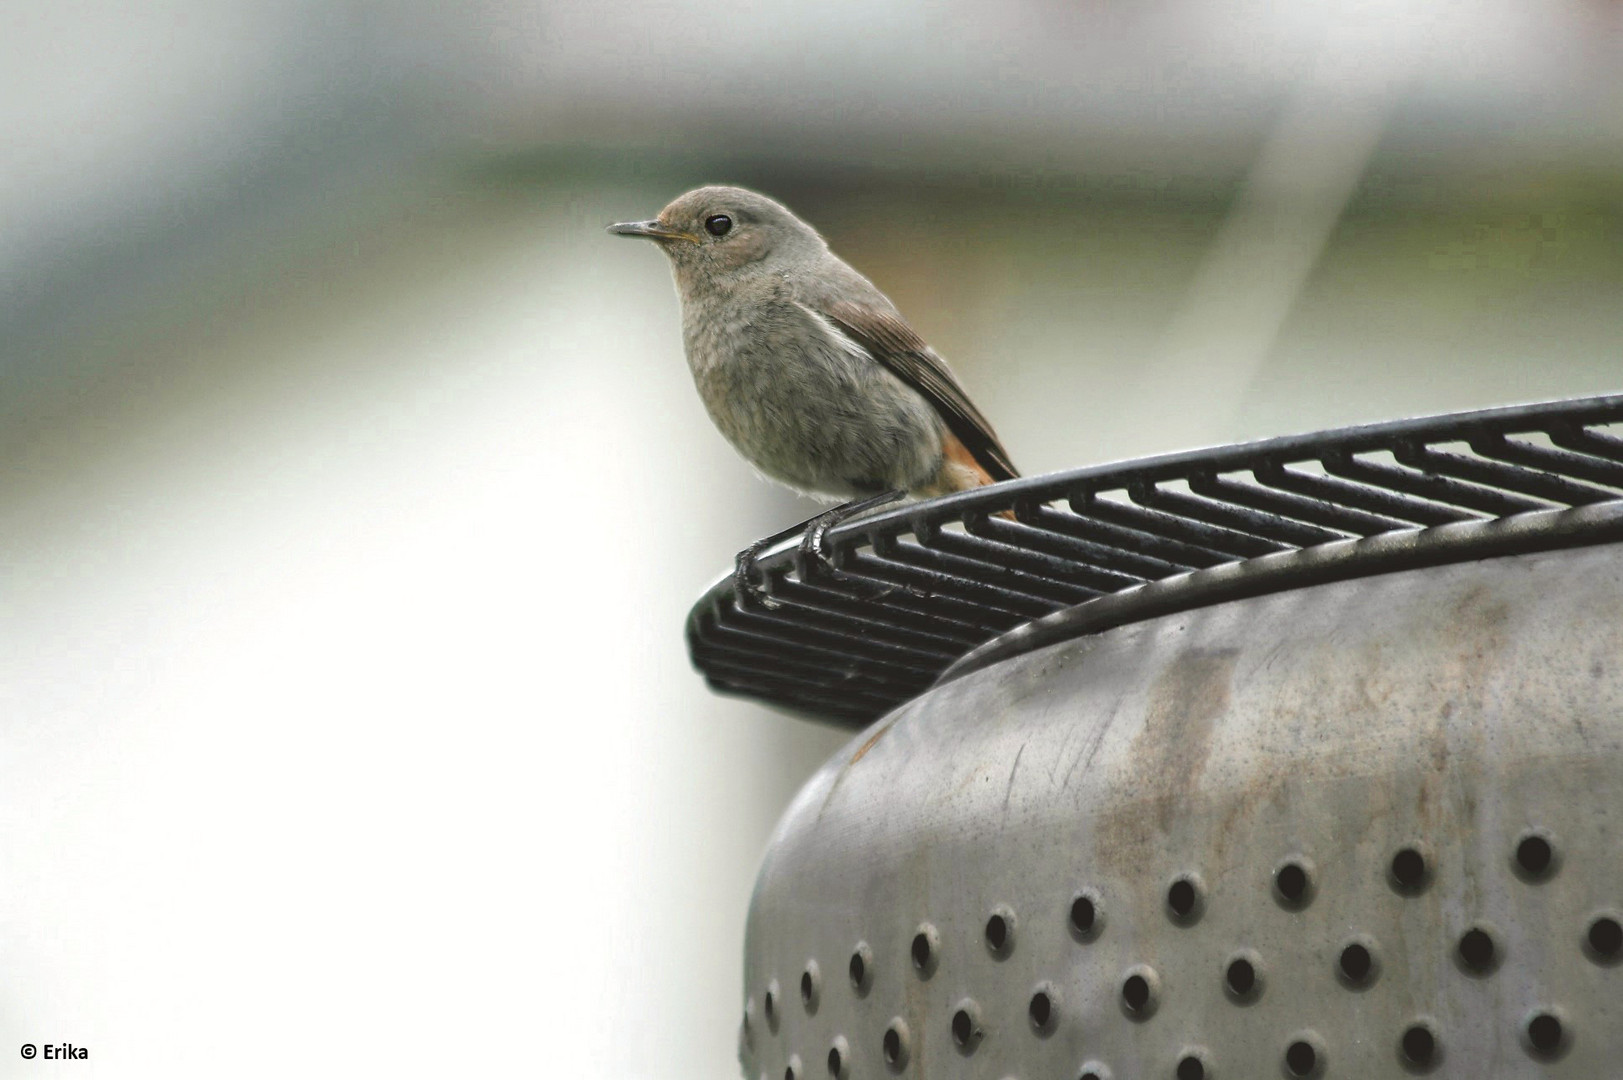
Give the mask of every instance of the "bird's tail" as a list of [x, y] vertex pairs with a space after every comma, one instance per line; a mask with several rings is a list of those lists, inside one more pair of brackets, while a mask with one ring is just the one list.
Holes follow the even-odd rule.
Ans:
[[[944, 436], [942, 468], [930, 494], [944, 494], [958, 491], [969, 490], [997, 482], [997, 480], [956, 435], [949, 432]], [[1015, 520], [1012, 511], [1000, 511], [995, 515], [1011, 521]]]

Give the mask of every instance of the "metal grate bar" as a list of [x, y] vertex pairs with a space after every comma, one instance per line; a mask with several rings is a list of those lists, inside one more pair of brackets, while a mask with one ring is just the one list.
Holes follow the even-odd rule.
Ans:
[[1549, 474], [1503, 463], [1471, 458], [1418, 445], [1400, 445], [1394, 454], [1401, 463], [1431, 473], [1452, 476], [1479, 484], [1521, 493], [1557, 505], [1587, 505], [1616, 498], [1616, 494]]
[[[1159, 560], [1147, 559], [1126, 552], [1018, 522], [1009, 522], [999, 518], [971, 517], [966, 520], [966, 527], [971, 533], [1018, 549], [1050, 555], [1088, 572], [1089, 578], [1084, 583], [1108, 593], [1179, 571], [1180, 567]], [[1138, 572], [1125, 570], [1132, 565]]]
[[773, 588], [772, 597], [790, 607], [815, 611], [825, 611], [848, 620], [855, 634], [871, 633], [893, 636], [898, 640], [912, 643], [917, 649], [959, 654], [966, 644], [979, 642], [984, 635], [979, 625], [953, 618], [918, 600], [911, 607], [891, 596], [855, 596], [834, 585], [823, 585], [823, 574], [808, 582], [797, 579], [783, 579]]
[[1473, 438], [1470, 443], [1472, 450], [1483, 457], [1524, 466], [1544, 474], [1557, 474], [1574, 477], [1616, 489], [1605, 493], [1607, 498], [1623, 497], [1623, 465], [1582, 454], [1547, 448], [1514, 441], [1501, 434], [1495, 433]]
[[[943, 533], [932, 539], [932, 546], [940, 550], [969, 557], [989, 566], [1001, 566], [1021, 571], [1050, 583], [1043, 595], [1067, 602], [1077, 603], [1106, 593], [1118, 591], [1131, 582], [1120, 575], [1101, 571], [1086, 563], [1066, 559], [1021, 545], [1001, 542], [984, 536], [976, 526], [969, 526], [966, 534]], [[1063, 593], [1075, 595], [1075, 600], [1065, 601]]]
[[1557, 423], [1550, 426], [1548, 432], [1553, 442], [1562, 447], [1609, 460], [1623, 462], [1623, 440], [1603, 433], [1587, 431], [1567, 423]]
[[1274, 487], [1295, 492], [1325, 502], [1366, 510], [1382, 518], [1401, 520], [1405, 527], [1444, 525], [1452, 522], [1479, 519], [1478, 514], [1329, 476], [1305, 474], [1273, 462], [1264, 462], [1255, 469], [1258, 479]]
[[936, 583], [937, 587], [951, 587], [964, 596], [982, 596], [1012, 614], [1026, 618], [1039, 617], [1065, 601], [1047, 596], [1042, 584], [1029, 575], [954, 555], [921, 544], [898, 544], [882, 553], [892, 568], [904, 568], [915, 573], [919, 584]]
[[1131, 577], [1156, 578], [1204, 566], [1217, 565], [1232, 557], [1216, 551], [1115, 524], [1069, 509], [1061, 510], [1046, 506], [1020, 507], [1016, 506], [1019, 521], [1056, 538], [1073, 538], [1089, 546], [1091, 556], [1097, 548], [1096, 562]]
[[[1286, 548], [1308, 546], [1344, 538], [1342, 534], [1309, 526], [1270, 514], [1251, 511], [1243, 507], [1232, 507], [1215, 501], [1163, 490], [1153, 486], [1138, 484], [1129, 488], [1130, 497], [1141, 504], [1152, 508], [1272, 541]], [[1190, 478], [1190, 485], [1202, 485], [1212, 477], [1197, 475]]]
[[983, 627], [1000, 631], [1031, 617], [1026, 612], [1005, 603], [1001, 591], [970, 580], [954, 578], [921, 570], [890, 556], [898, 547], [892, 539], [877, 546], [873, 551], [853, 553], [839, 564], [839, 572], [853, 587], [874, 590], [891, 590], [892, 595], [909, 594], [932, 604], [941, 604], [964, 617], [971, 617]]
[[[966, 522], [963, 530], [927, 528], [920, 533], [921, 544], [929, 550], [970, 560], [987, 568], [988, 572], [1005, 571], [1011, 583], [1018, 580], [1023, 591], [1063, 603], [1090, 599], [1104, 592], [1115, 591], [1115, 587], [1097, 588], [1084, 581], [1087, 571], [1073, 562], [993, 540], [973, 529]], [[1066, 596], [1077, 596], [1075, 601], [1067, 601]]]
[[769, 675], [780, 681], [793, 681], [804, 687], [836, 688], [846, 694], [866, 694], [880, 699], [916, 689], [921, 680], [926, 684], [929, 680], [920, 669], [878, 669], [870, 671], [821, 667], [806, 661], [786, 662], [773, 652], [736, 647], [730, 644], [726, 649], [711, 649], [707, 666], [714, 674], [724, 669], [743, 677]]
[[[852, 616], [826, 601], [808, 602], [808, 592], [791, 582], [773, 595], [775, 602], [767, 617], [792, 627], [799, 626], [807, 628], [810, 643], [819, 643], [834, 649], [855, 639], [864, 639], [876, 655], [867, 659], [884, 658], [907, 663], [932, 663], [944, 657], [950, 659], [960, 655], [962, 644], [934, 636], [928, 637], [904, 630], [878, 619]], [[774, 633], [773, 638], [787, 635]]]
[[920, 673], [935, 670], [933, 663], [909, 664], [877, 659], [853, 661], [847, 656], [830, 656], [826, 650], [794, 650], [786, 654], [778, 640], [767, 634], [741, 628], [734, 615], [709, 621], [702, 626], [701, 642], [691, 644], [696, 653], [728, 657], [746, 666], [753, 665], [808, 682], [849, 682], [853, 679], [878, 687], [906, 683]]
[[863, 665], [885, 661], [926, 666], [933, 661], [929, 655], [870, 638], [862, 639], [812, 628], [778, 610], [771, 612], [740, 612], [727, 620], [726, 626], [720, 632], [738, 639], [740, 647], [748, 648], [752, 642], [774, 644], [791, 643], [795, 657], [818, 657], [827, 662], [839, 665]]
[[1210, 551], [1217, 556], [1216, 564], [1288, 549], [1290, 545], [1262, 539], [1246, 533], [1211, 526], [1205, 522], [1098, 498], [1090, 498], [1083, 507], [1074, 498], [1071, 505], [1078, 514], [1125, 526], [1151, 536], [1161, 537]]
[[990, 609], [984, 604], [958, 598], [948, 593], [935, 592], [886, 577], [883, 563], [875, 560], [871, 552], [855, 551], [844, 554], [837, 574], [818, 572], [805, 579], [786, 578], [774, 586], [774, 594], [800, 589], [817, 590], [829, 604], [856, 604], [875, 611], [876, 616], [898, 620], [911, 629], [927, 621], [934, 632], [960, 640], [966, 637], [981, 641], [993, 626], [1004, 625], [1006, 620], [988, 621], [987, 614]]
[[1332, 530], [1343, 537], [1374, 534], [1409, 527], [1411, 523], [1368, 513], [1358, 509], [1325, 502], [1219, 477], [1198, 477], [1190, 481], [1191, 490], [1200, 495], [1266, 512], [1281, 518], [1287, 518]]
[[[740, 602], [726, 578], [713, 587], [688, 618], [689, 654], [712, 686], [857, 727], [924, 690], [947, 666], [996, 637], [1054, 611], [1103, 612], [1100, 622], [1118, 626], [1124, 612], [1154, 611], [1135, 600], [1141, 587], [1266, 556], [1356, 538], [1412, 533], [1421, 544], [1429, 528], [1600, 503], [1623, 505], [1623, 438], [1600, 428], [1623, 423], [1623, 394], [1358, 427], [1028, 478], [882, 512], [837, 526], [827, 534], [836, 569], [800, 567], [793, 543], [781, 544], [758, 562], [767, 600]], [[1517, 537], [1532, 518], [1499, 535]], [[1430, 550], [1454, 534], [1440, 531]]]
[[1505, 492], [1463, 483], [1445, 477], [1387, 465], [1341, 454], [1329, 454], [1322, 460], [1325, 468], [1336, 475], [1374, 485], [1385, 486], [1411, 495], [1481, 511], [1490, 516], [1503, 516], [1548, 508], [1548, 503], [1524, 498]]

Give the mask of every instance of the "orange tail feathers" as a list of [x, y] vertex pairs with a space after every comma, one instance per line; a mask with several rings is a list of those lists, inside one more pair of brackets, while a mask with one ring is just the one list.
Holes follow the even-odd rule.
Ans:
[[[941, 494], [972, 489], [994, 483], [994, 479], [976, 459], [966, 446], [951, 432], [947, 432], [943, 439], [943, 460], [941, 469], [930, 494]], [[1010, 521], [1016, 520], [1012, 511], [1001, 511], [994, 515]]]

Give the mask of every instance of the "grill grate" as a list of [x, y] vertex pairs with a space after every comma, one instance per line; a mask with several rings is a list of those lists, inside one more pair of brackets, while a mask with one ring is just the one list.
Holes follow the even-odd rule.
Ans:
[[711, 588], [691, 612], [687, 627], [690, 657], [713, 688], [778, 704], [846, 726], [860, 727], [921, 692], [955, 661], [996, 636], [1052, 613], [1198, 571], [1369, 537], [1623, 500], [1623, 431], [1622, 394], [1369, 425], [1067, 471], [906, 505], [842, 524], [827, 534], [837, 573], [799, 565], [797, 541], [787, 541], [759, 560], [767, 605], [740, 604], [728, 577]]

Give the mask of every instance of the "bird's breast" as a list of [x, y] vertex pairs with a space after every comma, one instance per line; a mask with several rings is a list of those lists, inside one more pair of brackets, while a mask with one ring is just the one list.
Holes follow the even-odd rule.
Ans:
[[793, 302], [776, 301], [751, 305], [684, 303], [684, 336], [688, 361], [701, 397], [716, 426], [745, 458], [769, 476], [804, 491], [844, 497], [887, 488], [917, 489], [934, 476], [941, 463], [942, 421], [924, 399], [865, 353], [838, 338]]

